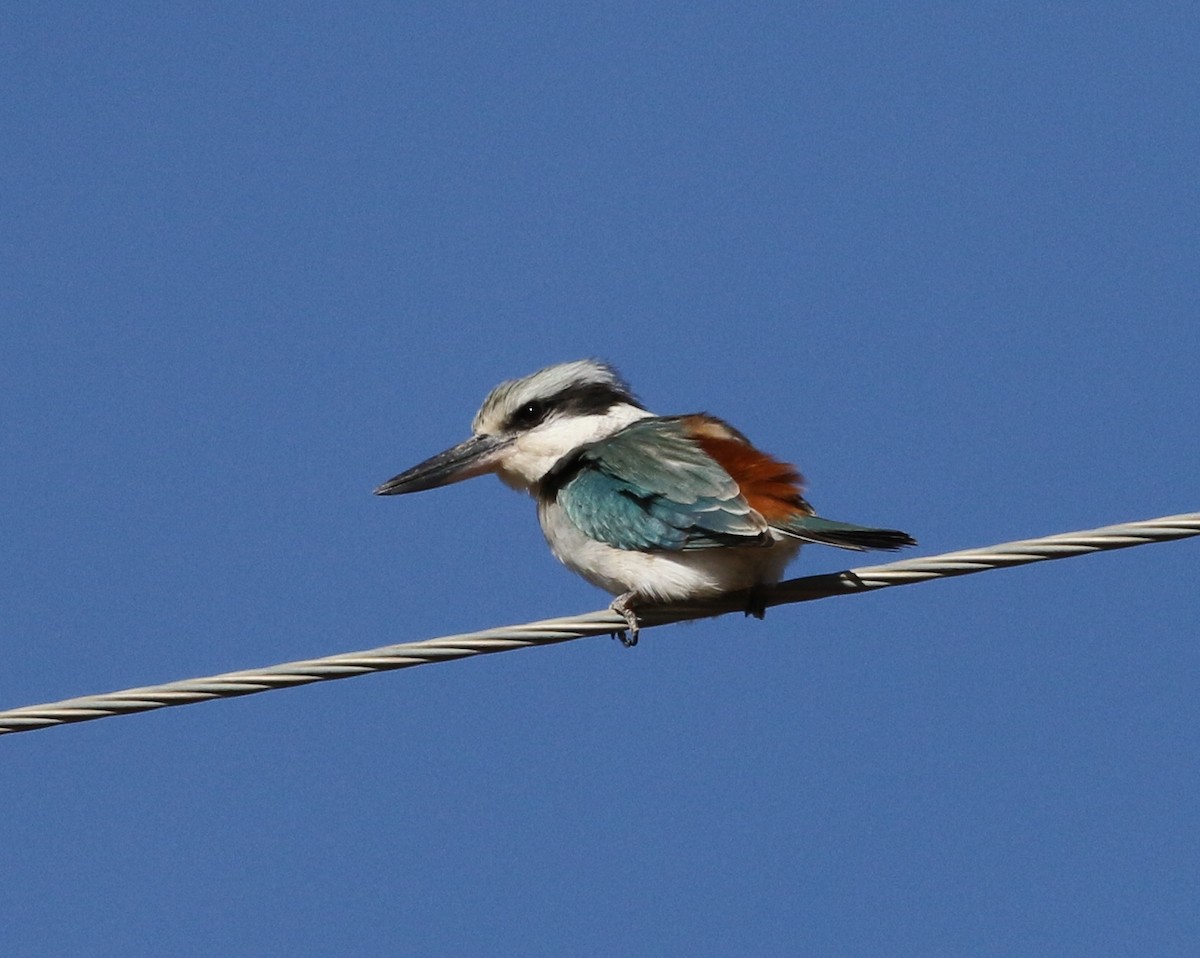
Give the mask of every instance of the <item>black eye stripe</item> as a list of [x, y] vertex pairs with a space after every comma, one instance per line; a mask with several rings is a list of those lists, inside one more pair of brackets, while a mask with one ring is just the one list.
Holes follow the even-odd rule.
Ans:
[[552, 413], [572, 416], [604, 414], [615, 405], [622, 403], [637, 404], [635, 400], [629, 393], [604, 384], [587, 384], [566, 389], [550, 397], [529, 400], [521, 405], [508, 418], [509, 429], [530, 429], [544, 421]]
[[523, 428], [529, 428], [543, 421], [550, 407], [546, 402], [536, 400], [527, 403], [520, 407], [512, 416], [510, 421], [514, 427]]

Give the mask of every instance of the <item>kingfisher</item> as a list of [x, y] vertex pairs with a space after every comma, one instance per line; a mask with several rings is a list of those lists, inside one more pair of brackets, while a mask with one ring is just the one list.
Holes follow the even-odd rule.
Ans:
[[854, 550], [892, 550], [916, 544], [904, 531], [854, 525], [818, 517], [803, 496], [803, 479], [796, 468], [761, 451], [733, 426], [707, 413], [660, 417], [646, 409], [612, 365], [590, 359], [551, 365], [522, 378], [503, 382], [490, 391], [475, 417], [470, 438], [402, 472], [373, 490], [382, 496], [419, 492], [489, 473], [535, 498], [540, 525], [553, 554], [571, 570], [616, 597], [610, 607], [625, 619], [629, 632], [617, 633], [625, 645], [636, 644], [639, 626], [636, 609], [652, 604], [705, 598], [748, 589], [748, 613], [761, 618], [766, 608], [760, 590], [779, 581], [785, 568], [806, 542]]

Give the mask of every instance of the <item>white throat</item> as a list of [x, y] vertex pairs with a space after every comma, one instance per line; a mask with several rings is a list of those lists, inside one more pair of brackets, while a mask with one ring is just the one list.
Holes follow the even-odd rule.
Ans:
[[654, 415], [648, 411], [626, 403], [621, 403], [610, 408], [604, 413], [550, 419], [516, 438], [500, 461], [496, 471], [500, 479], [512, 488], [532, 493], [534, 488], [562, 457], [585, 444], [599, 440], [611, 435], [630, 423]]

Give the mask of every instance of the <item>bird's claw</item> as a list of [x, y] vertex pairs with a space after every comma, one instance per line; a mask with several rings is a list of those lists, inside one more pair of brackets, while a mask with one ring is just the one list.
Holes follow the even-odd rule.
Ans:
[[626, 593], [619, 597], [611, 603], [610, 608], [622, 616], [628, 625], [628, 629], [622, 629], [611, 633], [612, 637], [621, 641], [622, 645], [628, 648], [637, 645], [640, 628], [640, 624], [636, 615], [630, 604], [634, 593]]
[[745, 612], [746, 617], [752, 616], [760, 620], [764, 618], [767, 607], [766, 600], [766, 592], [761, 588], [756, 586], [749, 590]]

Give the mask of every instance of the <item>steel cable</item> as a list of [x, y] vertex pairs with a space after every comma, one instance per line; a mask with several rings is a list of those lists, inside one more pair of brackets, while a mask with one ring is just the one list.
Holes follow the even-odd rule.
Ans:
[[[270, 666], [0, 711], [0, 735], [289, 687], [527, 647], [549, 645], [589, 636], [610, 634], [624, 627], [624, 619], [610, 610], [584, 614]], [[1007, 543], [784, 581], [765, 592], [765, 605], [774, 606], [866, 591], [1200, 535], [1200, 516], [1197, 512]], [[745, 610], [749, 598], [746, 594], [732, 593], [710, 601], [656, 607], [638, 611], [644, 628]]]

